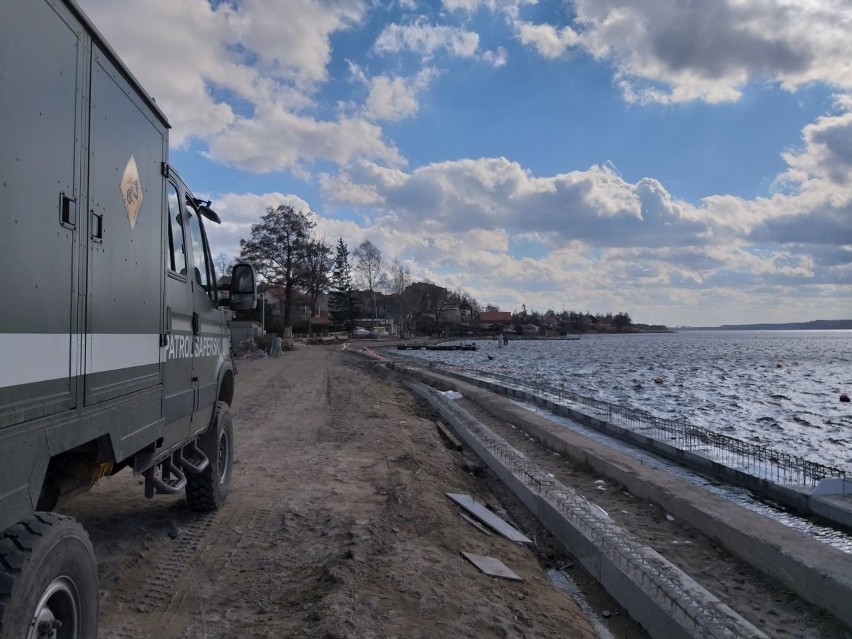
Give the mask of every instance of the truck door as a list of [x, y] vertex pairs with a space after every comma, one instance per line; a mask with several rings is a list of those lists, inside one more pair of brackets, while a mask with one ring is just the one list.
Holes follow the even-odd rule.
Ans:
[[197, 406], [192, 418], [192, 432], [198, 432], [205, 429], [210, 422], [217, 398], [218, 388], [217, 381], [219, 371], [224, 361], [224, 356], [229, 345], [224, 324], [224, 313], [218, 309], [218, 295], [216, 278], [200, 210], [192, 196], [187, 198], [187, 218], [191, 242], [193, 302], [193, 310], [195, 337], [193, 364], [193, 379], [197, 386]]
[[193, 291], [189, 274], [188, 235], [185, 210], [183, 204], [183, 193], [176, 181], [169, 180], [166, 187], [167, 196], [165, 230], [165, 308], [164, 404], [166, 427], [163, 444], [166, 448], [186, 438], [189, 432], [196, 393], [192, 378], [193, 336]]
[[167, 448], [208, 427], [218, 394], [218, 373], [224, 361], [225, 349], [229, 347], [224, 322], [224, 313], [218, 309], [218, 296], [215, 274], [198, 205], [183, 183], [172, 173], [167, 186], [166, 253], [165, 355], [164, 374], [166, 429], [163, 445]]
[[[77, 404], [77, 380], [81, 342], [78, 313], [80, 298], [80, 235], [85, 227], [82, 148], [84, 88], [87, 76], [85, 30], [62, 4], [41, 2], [0, 2], [0, 75], [4, 86], [0, 94], [0, 217], [3, 227], [0, 236], [0, 269], [7, 283], [7, 299], [0, 316], [0, 428], [75, 408]], [[15, 27], [22, 24], [31, 26], [26, 30]]]
[[89, 406], [159, 385], [161, 381], [160, 347], [163, 290], [162, 213], [165, 178], [163, 174], [167, 150], [167, 125], [148, 108], [107, 54], [95, 45], [92, 50], [89, 148], [88, 267], [85, 343], [85, 405]]

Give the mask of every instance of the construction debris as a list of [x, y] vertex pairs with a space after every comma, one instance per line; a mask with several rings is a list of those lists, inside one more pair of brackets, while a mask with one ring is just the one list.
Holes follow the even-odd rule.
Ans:
[[478, 555], [468, 552], [462, 551], [462, 555], [484, 573], [490, 576], [502, 578], [514, 581], [523, 581], [523, 579], [499, 560], [495, 558]]
[[449, 498], [454, 501], [483, 523], [512, 541], [528, 544], [532, 544], [532, 540], [499, 517], [468, 495], [452, 493], [445, 493]]

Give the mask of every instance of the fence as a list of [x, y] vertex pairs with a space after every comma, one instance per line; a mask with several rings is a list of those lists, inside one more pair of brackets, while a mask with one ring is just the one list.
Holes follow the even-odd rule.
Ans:
[[[845, 470], [823, 464], [746, 441], [691, 424], [688, 420], [659, 418], [641, 410], [617, 405], [580, 395], [564, 388], [543, 383], [538, 379], [524, 380], [497, 373], [476, 371], [476, 375], [482, 378], [492, 378], [506, 385], [521, 388], [542, 399], [553, 401], [562, 405], [574, 404], [580, 412], [687, 451], [699, 452], [743, 473], [779, 484], [813, 487], [821, 480], [827, 478], [843, 478], [844, 494], [847, 474]], [[474, 372], [470, 371], [464, 377], [468, 377]]]

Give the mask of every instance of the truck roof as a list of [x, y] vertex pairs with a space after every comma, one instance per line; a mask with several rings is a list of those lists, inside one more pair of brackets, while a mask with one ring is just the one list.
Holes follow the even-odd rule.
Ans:
[[74, 0], [61, 0], [69, 8], [85, 27], [94, 41], [100, 47], [156, 116], [168, 128], [172, 128], [164, 113], [136, 78], [88, 17]]

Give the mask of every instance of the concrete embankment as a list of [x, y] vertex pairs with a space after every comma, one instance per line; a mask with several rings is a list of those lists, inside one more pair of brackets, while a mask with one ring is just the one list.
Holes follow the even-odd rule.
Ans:
[[427, 384], [443, 389], [454, 389], [500, 419], [512, 423], [549, 448], [616, 481], [632, 494], [652, 502], [716, 540], [732, 554], [778, 581], [803, 598], [821, 607], [852, 627], [852, 557], [764, 516], [727, 501], [658, 469], [647, 466], [632, 457], [563, 427], [539, 415], [525, 410], [510, 400], [457, 379], [437, 373], [388, 362], [390, 366]]
[[625, 609], [653, 637], [669, 639], [767, 639], [767, 635], [753, 625], [652, 548], [639, 542], [613, 522], [610, 517], [573, 490], [532, 465], [527, 458], [462, 408], [425, 384], [410, 382], [411, 388], [434, 406], [466, 443], [544, 526]]

